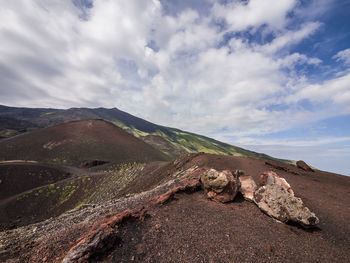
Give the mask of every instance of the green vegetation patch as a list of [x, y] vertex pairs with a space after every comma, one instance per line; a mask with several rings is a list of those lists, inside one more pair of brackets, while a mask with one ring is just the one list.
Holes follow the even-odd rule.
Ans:
[[67, 164], [69, 163], [67, 159], [59, 157], [56, 157], [52, 159], [52, 162], [58, 164]]
[[0, 130], [0, 137], [8, 138], [13, 136], [19, 133], [17, 132], [19, 131], [8, 129], [3, 129], [5, 130]]
[[[119, 127], [150, 144], [154, 147], [170, 157], [177, 157], [182, 154], [187, 153], [192, 153], [201, 152], [213, 154], [218, 154], [251, 157], [268, 160], [274, 160], [290, 164], [294, 164], [292, 161], [274, 158], [265, 154], [257, 153], [234, 146], [203, 136], [171, 128], [164, 128], [168, 131], [166, 133], [159, 129], [154, 132], [150, 133], [145, 132], [138, 129], [133, 126], [128, 126], [116, 119], [113, 123]], [[159, 136], [170, 144], [168, 144], [163, 141], [147, 140], [148, 135]], [[172, 147], [169, 150], [169, 145]]]
[[33, 192], [34, 191], [30, 191], [16, 198], [17, 201], [21, 201], [28, 198]]
[[146, 165], [142, 163], [138, 163], [134, 162], [135, 163], [126, 163], [115, 166], [110, 167], [109, 169], [104, 171], [107, 174], [105, 178], [99, 183], [94, 192], [90, 193], [86, 200], [87, 203], [94, 203], [99, 202], [113, 198], [130, 184], [137, 176], [142, 170]]
[[63, 187], [60, 193], [59, 202], [59, 204], [62, 204], [69, 200], [71, 196], [72, 196], [79, 186], [77, 185], [67, 185]]
[[[114, 120], [113, 123], [117, 126], [134, 135], [134, 136], [143, 140], [168, 156], [173, 158], [185, 153], [192, 153], [201, 152], [213, 154], [220, 154], [237, 156], [250, 157], [267, 160], [273, 160], [294, 165], [293, 161], [274, 158], [265, 154], [255, 152], [231, 145], [203, 136], [171, 128], [162, 127], [163, 130], [159, 129], [151, 133], [145, 132], [136, 128], [133, 126], [129, 126], [118, 120]], [[159, 136], [167, 142], [148, 139], [148, 135]], [[167, 132], [163, 132], [165, 128]]]
[[44, 113], [43, 113], [39, 116], [42, 117], [53, 114], [55, 112], [46, 112]]

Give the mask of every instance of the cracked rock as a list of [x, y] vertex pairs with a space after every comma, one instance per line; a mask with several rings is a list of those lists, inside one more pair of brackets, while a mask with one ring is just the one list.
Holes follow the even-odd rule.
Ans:
[[237, 174], [233, 175], [230, 171], [226, 170], [220, 172], [214, 169], [210, 169], [203, 173], [201, 177], [201, 181], [207, 193], [207, 197], [215, 201], [225, 203], [234, 200], [237, 194], [240, 185]]
[[293, 196], [294, 196], [294, 193], [291, 187], [287, 181], [283, 178], [278, 176], [277, 173], [276, 173], [272, 171], [268, 171], [261, 174], [259, 181], [260, 186], [276, 184], [280, 185], [288, 192]]
[[256, 191], [257, 187], [256, 183], [250, 175], [246, 175], [242, 174], [244, 175], [239, 176], [240, 186], [240, 191], [245, 199], [249, 201], [254, 201], [254, 192]]
[[314, 213], [309, 210], [303, 203], [301, 199], [296, 197], [289, 192], [282, 186], [279, 184], [274, 183], [272, 184], [267, 184], [257, 189], [254, 194], [254, 200], [258, 207], [268, 215], [282, 222], [287, 223], [294, 222], [299, 224], [304, 227], [312, 227], [318, 224], [319, 220]]

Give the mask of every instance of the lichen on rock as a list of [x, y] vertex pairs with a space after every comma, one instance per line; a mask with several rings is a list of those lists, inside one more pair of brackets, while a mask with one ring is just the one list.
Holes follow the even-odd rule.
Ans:
[[318, 224], [319, 220], [313, 212], [312, 212], [306, 207], [301, 199], [296, 197], [289, 192], [282, 186], [279, 184], [274, 183], [262, 186], [255, 191], [254, 196], [254, 200], [257, 206], [263, 211], [270, 216], [284, 223], [288, 223], [293, 222], [297, 223], [304, 227], [312, 227]]
[[294, 193], [290, 185], [284, 178], [280, 177], [273, 171], [267, 171], [263, 173], [262, 173], [260, 177], [259, 182], [260, 186], [268, 185], [277, 184], [281, 186], [288, 192], [293, 196], [294, 196]]
[[223, 170], [225, 171], [220, 172], [214, 169], [210, 169], [205, 172], [201, 175], [201, 181], [205, 190], [206, 190], [208, 198], [215, 201], [225, 203], [234, 200], [237, 194], [240, 185], [237, 174], [232, 174], [232, 172], [228, 170]]

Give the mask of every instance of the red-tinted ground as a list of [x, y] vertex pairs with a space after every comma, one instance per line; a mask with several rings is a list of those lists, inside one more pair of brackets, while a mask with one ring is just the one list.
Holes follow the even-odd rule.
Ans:
[[349, 255], [349, 240], [345, 233], [341, 237], [347, 239], [342, 241], [339, 236], [331, 233], [326, 228], [310, 232], [291, 226], [279, 223], [263, 214], [254, 204], [241, 200], [227, 204], [220, 204], [207, 200], [201, 192], [192, 194], [179, 194], [175, 196], [175, 200], [149, 212], [150, 217], [143, 221], [137, 220], [122, 225], [119, 235], [119, 243], [106, 261], [111, 262], [129, 262], [133, 260], [137, 262], [346, 262]]
[[[135, 178], [129, 189], [133, 193], [150, 189], [154, 189], [132, 197], [115, 200], [63, 215], [38, 224], [0, 233], [0, 261], [14, 262], [61, 262], [64, 257], [71, 259], [85, 251], [86, 260], [106, 262], [292, 262], [346, 262], [350, 257], [350, 226], [348, 222], [350, 218], [350, 178], [324, 172], [307, 172], [289, 165], [273, 163], [274, 167], [261, 160], [237, 157], [200, 154], [183, 157], [169, 164], [157, 163], [144, 168], [144, 176]], [[219, 170], [228, 169], [240, 169], [253, 176], [256, 182], [261, 172], [272, 168], [289, 182], [295, 193], [320, 219], [319, 228], [307, 230], [277, 222], [263, 213], [253, 204], [238, 196], [233, 203], [221, 204], [207, 200], [202, 190], [192, 188], [193, 193], [178, 193], [163, 204], [155, 205], [155, 200], [165, 201], [176, 188], [178, 179], [171, 183], [167, 183], [171, 178], [182, 178], [192, 174], [197, 176], [204, 171], [196, 167], [214, 168]], [[126, 215], [125, 210], [134, 208], [144, 205], [144, 210], [148, 215], [139, 219], [119, 220], [120, 215]], [[154, 188], [158, 182], [165, 183], [162, 187]], [[90, 245], [84, 247], [85, 242]], [[90, 246], [95, 243], [97, 247]]]
[[165, 155], [151, 146], [129, 134], [111, 123], [101, 120], [85, 120], [70, 122], [51, 127], [30, 132], [0, 141], [0, 160], [11, 160], [15, 159], [28, 160], [78, 166], [84, 161], [89, 160], [98, 160], [117, 163], [134, 162], [146, 162], [164, 160], [169, 159]]

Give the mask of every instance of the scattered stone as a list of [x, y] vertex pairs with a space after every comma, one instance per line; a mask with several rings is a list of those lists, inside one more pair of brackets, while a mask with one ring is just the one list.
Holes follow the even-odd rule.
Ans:
[[234, 176], [230, 171], [226, 170], [220, 172], [214, 169], [210, 169], [203, 173], [201, 177], [201, 181], [204, 187], [207, 192], [207, 197], [215, 201], [225, 203], [234, 200], [237, 194], [240, 184], [238, 178], [238, 174], [235, 173]]
[[274, 168], [278, 170], [285, 171], [285, 172], [289, 172], [289, 169], [280, 165], [275, 164], [268, 161], [265, 161], [265, 164]]
[[288, 192], [293, 196], [294, 196], [294, 193], [289, 184], [284, 178], [280, 177], [273, 171], [267, 171], [262, 174], [261, 175], [259, 181], [260, 186], [276, 184], [280, 185]]
[[293, 222], [297, 223], [304, 227], [312, 227], [318, 224], [319, 220], [314, 213], [313, 213], [305, 206], [300, 198], [295, 197], [288, 192], [284, 187], [276, 183], [271, 184], [267, 184], [263, 186], [256, 190], [254, 194], [254, 198], [255, 202], [260, 209], [270, 216], [284, 223]]
[[191, 153], [182, 155], [178, 158], [173, 161], [173, 165], [174, 165], [176, 169], [181, 169], [185, 167], [185, 165], [197, 157], [202, 155], [205, 153], [201, 152], [198, 152], [200, 153]]
[[304, 161], [300, 160], [296, 162], [297, 167], [305, 171], [310, 172], [314, 172], [314, 170], [308, 165], [304, 162]]
[[295, 174], [296, 175], [300, 175], [299, 173], [294, 170], [287, 167], [286, 166], [285, 164], [280, 164], [274, 163], [267, 161], [266, 160], [265, 164], [272, 167], [277, 170], [283, 171], [289, 173]]
[[254, 201], [254, 192], [256, 191], [257, 187], [256, 183], [250, 175], [241, 175], [240, 177], [239, 175], [240, 187], [240, 191], [245, 199], [249, 201]]

